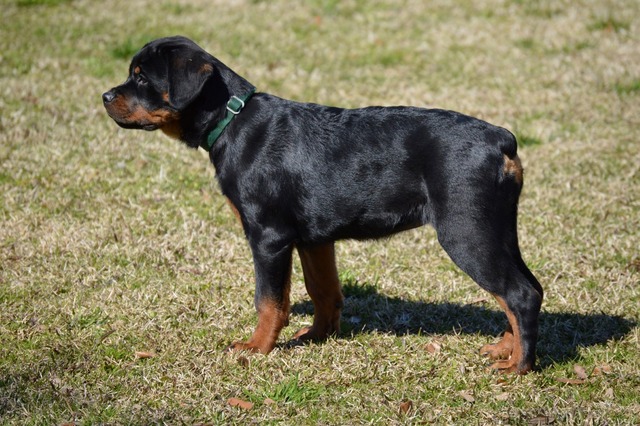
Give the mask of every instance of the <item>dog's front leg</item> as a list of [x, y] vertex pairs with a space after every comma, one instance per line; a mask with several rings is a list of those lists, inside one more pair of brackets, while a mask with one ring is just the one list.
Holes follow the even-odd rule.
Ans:
[[251, 338], [245, 342], [235, 342], [228, 349], [232, 351], [240, 351], [244, 350], [266, 354], [274, 348], [280, 332], [288, 322], [290, 302], [289, 296], [290, 290], [291, 260], [293, 246], [289, 245], [275, 250], [272, 244], [258, 243], [252, 245], [256, 282], [255, 304], [258, 314], [258, 324]]

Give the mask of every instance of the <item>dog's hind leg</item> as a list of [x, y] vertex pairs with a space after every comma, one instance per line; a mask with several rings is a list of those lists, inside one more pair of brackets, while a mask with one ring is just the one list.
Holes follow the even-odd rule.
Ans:
[[[480, 353], [487, 356], [492, 359], [497, 360], [508, 360], [514, 349], [514, 332], [510, 321], [504, 334], [498, 343], [485, 345], [480, 349]], [[531, 272], [522, 259], [519, 249], [517, 245], [517, 241], [512, 241], [513, 250], [512, 255], [515, 259], [517, 267], [524, 277], [540, 296], [541, 301], [543, 297], [543, 289], [535, 277]], [[502, 308], [507, 312], [506, 304], [499, 294], [493, 293], [494, 296]], [[505, 361], [500, 361], [494, 364], [494, 368], [500, 369], [505, 366]]]
[[450, 199], [440, 208], [434, 224], [440, 243], [455, 263], [483, 288], [491, 293], [505, 312], [508, 320], [508, 326], [501, 341], [494, 345], [486, 345], [480, 351], [497, 361], [491, 367], [506, 372], [525, 373], [534, 368], [538, 328], [538, 318], [543, 296], [542, 287], [524, 263], [519, 250], [517, 234], [517, 200], [522, 183], [516, 175], [516, 179], [508, 178], [501, 182], [501, 186], [492, 194], [485, 193], [482, 199], [471, 198]]
[[501, 341], [495, 345], [484, 346], [481, 351], [496, 359], [504, 359], [493, 363], [492, 368], [507, 372], [525, 373], [534, 368], [538, 326], [538, 317], [542, 301], [542, 291], [538, 282], [528, 270], [519, 257], [514, 259], [512, 252], [504, 247], [499, 241], [494, 240], [494, 234], [483, 235], [482, 228], [479, 224], [470, 228], [458, 227], [452, 235], [442, 231], [438, 234], [440, 242], [455, 263], [482, 287], [494, 296], [506, 314], [509, 325]]
[[343, 300], [335, 260], [334, 243], [328, 243], [323, 245], [310, 247], [298, 247], [307, 291], [314, 305], [314, 320], [312, 326], [303, 328], [295, 334], [294, 339], [303, 340], [325, 340], [329, 335], [338, 333], [340, 329], [340, 317], [343, 304]]

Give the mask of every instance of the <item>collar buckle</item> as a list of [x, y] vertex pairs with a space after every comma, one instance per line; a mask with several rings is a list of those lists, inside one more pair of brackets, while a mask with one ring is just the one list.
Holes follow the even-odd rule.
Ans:
[[243, 95], [240, 96], [232, 95], [228, 101], [226, 107], [227, 112], [225, 117], [220, 121], [216, 125], [209, 133], [205, 141], [202, 142], [200, 146], [207, 151], [211, 151], [215, 142], [223, 132], [226, 127], [236, 115], [238, 115], [245, 106], [245, 103], [251, 98], [255, 91], [255, 87], [251, 87], [249, 91]]
[[245, 104], [245, 102], [237, 96], [233, 95], [229, 100], [227, 103], [227, 111], [235, 115], [239, 114], [242, 109], [244, 108]]

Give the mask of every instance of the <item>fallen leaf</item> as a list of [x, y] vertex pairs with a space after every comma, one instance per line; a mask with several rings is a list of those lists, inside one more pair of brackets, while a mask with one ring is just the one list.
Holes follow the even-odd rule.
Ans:
[[135, 357], [141, 359], [146, 359], [155, 357], [155, 354], [151, 353], [152, 352], [136, 351], [135, 353]]
[[537, 416], [533, 418], [532, 418], [527, 421], [528, 424], [534, 426], [543, 426], [548, 425], [554, 423], [555, 419], [555, 418], [548, 416]]
[[429, 353], [432, 354], [436, 354], [440, 352], [441, 350], [441, 346], [439, 343], [435, 342], [431, 342], [425, 346], [425, 350]]
[[238, 362], [241, 366], [246, 368], [249, 367], [250, 363], [248, 358], [244, 356], [239, 356], [237, 360], [238, 360]]
[[612, 388], [607, 388], [604, 393], [604, 397], [608, 399], [613, 399], [614, 397], [614, 392]]
[[234, 407], [237, 407], [245, 410], [249, 410], [253, 408], [254, 404], [250, 402], [246, 401], [236, 398], [231, 398], [227, 400], [228, 404]]
[[606, 365], [601, 365], [603, 366], [599, 366], [595, 367], [592, 373], [592, 375], [597, 376], [604, 374], [609, 374], [612, 372], [612, 368], [610, 366]]
[[50, 383], [53, 389], [56, 390], [57, 390], [62, 387], [64, 383], [63, 382], [59, 377], [55, 376], [50, 379]]
[[583, 367], [577, 364], [575, 364], [574, 367], [574, 371], [579, 379], [583, 380], [587, 380], [588, 376], [587, 377], [586, 371]]
[[469, 304], [478, 304], [488, 302], [489, 299], [486, 297], [478, 297], [469, 302]]
[[581, 385], [585, 383], [585, 380], [581, 379], [572, 379], [564, 378], [560, 378], [556, 380], [562, 383], [573, 385]]
[[412, 401], [408, 400], [401, 403], [399, 407], [401, 415], [402, 414], [406, 414], [412, 409], [413, 405]]
[[263, 402], [263, 404], [268, 405], [272, 405], [276, 404], [276, 400], [275, 402], [274, 400], [270, 398], [266, 398]]
[[508, 392], [504, 392], [504, 393], [499, 394], [495, 396], [495, 399], [499, 401], [504, 401], [508, 400], [510, 395]]
[[497, 378], [496, 383], [500, 385], [508, 384], [510, 380], [503, 376], [501, 376]]
[[474, 403], [475, 401], [475, 399], [471, 392], [467, 391], [460, 391], [459, 393], [461, 397], [470, 403]]

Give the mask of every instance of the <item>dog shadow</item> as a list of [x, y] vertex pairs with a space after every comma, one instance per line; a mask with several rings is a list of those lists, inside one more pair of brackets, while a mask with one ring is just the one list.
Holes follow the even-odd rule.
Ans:
[[[496, 306], [492, 310], [493, 299], [489, 297], [486, 303], [466, 304], [443, 302], [408, 301], [397, 297], [388, 297], [378, 292], [375, 285], [347, 281], [342, 287], [345, 298], [345, 303], [342, 314], [341, 337], [373, 332], [389, 333], [400, 336], [410, 334], [436, 335], [447, 334], [477, 334], [490, 337], [487, 342], [495, 341], [504, 332], [507, 322], [505, 314]], [[539, 340], [537, 350], [539, 368], [544, 368], [553, 364], [579, 359], [579, 348], [600, 345], [623, 338], [637, 324], [633, 321], [620, 316], [603, 313], [558, 313], [541, 311], [539, 319]], [[291, 315], [313, 315], [313, 304], [309, 301], [295, 303], [291, 309]]]

